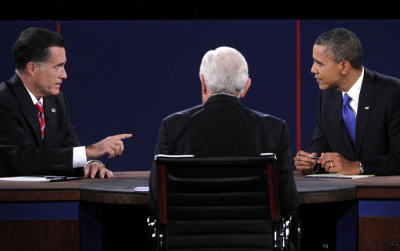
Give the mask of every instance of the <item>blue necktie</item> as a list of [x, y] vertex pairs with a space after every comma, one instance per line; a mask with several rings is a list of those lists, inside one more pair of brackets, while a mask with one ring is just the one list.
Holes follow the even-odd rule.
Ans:
[[344, 121], [345, 127], [351, 141], [354, 149], [355, 149], [355, 135], [356, 123], [356, 119], [352, 108], [350, 105], [351, 97], [346, 93], [345, 95], [344, 93], [343, 104], [342, 114]]

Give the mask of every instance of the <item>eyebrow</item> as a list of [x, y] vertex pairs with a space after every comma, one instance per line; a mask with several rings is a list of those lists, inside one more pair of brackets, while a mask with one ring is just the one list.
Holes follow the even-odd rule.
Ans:
[[323, 63], [315, 59], [313, 60], [319, 64], [322, 64], [323, 66]]

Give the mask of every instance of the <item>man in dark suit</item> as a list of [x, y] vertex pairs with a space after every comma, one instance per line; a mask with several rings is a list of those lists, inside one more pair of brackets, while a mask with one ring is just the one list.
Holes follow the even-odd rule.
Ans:
[[[158, 141], [155, 154], [209, 156], [245, 156], [258, 155], [262, 153], [271, 152], [277, 154], [277, 176], [282, 214], [293, 214], [297, 211], [299, 203], [298, 195], [293, 176], [293, 161], [289, 143], [289, 133], [285, 122], [275, 117], [245, 108], [239, 98], [244, 97], [250, 86], [247, 63], [243, 56], [237, 50], [227, 47], [221, 47], [205, 53], [200, 69], [200, 77], [202, 89], [202, 98], [203, 104], [171, 115], [163, 120], [158, 136]], [[150, 191], [148, 197], [149, 207], [157, 213], [157, 187], [156, 166], [153, 162], [149, 181]]]
[[65, 48], [65, 39], [59, 34], [49, 30], [38, 28], [29, 28], [21, 33], [13, 47], [13, 51], [16, 73], [11, 79], [0, 84], [0, 176], [35, 175], [77, 175], [87, 177], [93, 177], [97, 174], [102, 178], [106, 177], [110, 178], [114, 176], [112, 171], [108, 170], [102, 162], [89, 158], [96, 158], [108, 153], [110, 158], [121, 154], [124, 149], [122, 139], [132, 136], [128, 134], [117, 135], [109, 137], [95, 144], [81, 147], [78, 138], [70, 121], [68, 104], [65, 96], [60, 90], [61, 83], [67, 76], [64, 66], [66, 62]]
[[[316, 162], [320, 163], [323, 171], [349, 174], [400, 175], [400, 80], [395, 78], [383, 75], [363, 67], [362, 58], [363, 52], [361, 43], [354, 33], [345, 29], [340, 28], [325, 32], [318, 37], [313, 48], [313, 54], [314, 62], [311, 71], [315, 76], [321, 90], [319, 100], [316, 128], [310, 150], [312, 154], [301, 150], [294, 159], [297, 170], [305, 174], [313, 172]], [[321, 156], [318, 161], [310, 157], [319, 155]]]

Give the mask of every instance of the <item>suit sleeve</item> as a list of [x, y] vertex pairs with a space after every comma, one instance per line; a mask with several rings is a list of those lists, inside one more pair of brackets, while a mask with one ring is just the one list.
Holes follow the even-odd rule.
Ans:
[[319, 97], [318, 105], [318, 109], [316, 117], [316, 127], [314, 133], [313, 140], [311, 144], [309, 152], [311, 153], [316, 152], [318, 157], [322, 152], [331, 152], [331, 149], [328, 140], [326, 136], [324, 127], [322, 122], [321, 117], [323, 110], [323, 102], [324, 100], [322, 96], [322, 92], [320, 92]]
[[294, 164], [289, 142], [289, 134], [288, 129], [286, 123], [283, 123], [281, 129], [280, 142], [276, 151], [277, 157], [277, 161], [276, 165], [277, 169], [277, 180], [279, 192], [280, 208], [282, 216], [296, 213], [298, 209], [299, 205], [299, 198], [293, 174], [293, 168]]
[[[11, 103], [6, 100], [0, 100], [0, 168], [0, 176], [23, 175], [41, 175], [52, 174], [56, 175], [61, 174], [73, 174], [72, 161], [72, 145], [79, 144], [76, 136], [71, 131], [72, 126], [70, 125], [67, 105], [63, 110], [57, 106], [57, 112], [64, 118], [65, 124], [63, 123], [61, 132], [56, 134], [54, 148], [45, 148], [37, 149], [36, 144], [31, 140], [34, 133], [24, 118], [19, 115], [20, 113], [18, 105]], [[57, 147], [58, 142], [63, 145], [64, 139], [67, 139], [65, 146], [71, 146], [71, 147]]]
[[[148, 203], [149, 207], [153, 212], [157, 214], [158, 210], [157, 205], [158, 205], [157, 200], [158, 193], [157, 192], [157, 167], [155, 161], [153, 161], [150, 174], [149, 181], [149, 192], [147, 197], [148, 199]], [[168, 140], [167, 138], [166, 123], [164, 119], [159, 130], [158, 136], [157, 147], [156, 145], [155, 155], [160, 154], [168, 154]]]
[[[364, 166], [364, 174], [385, 175], [400, 175], [400, 87], [397, 87], [395, 91], [393, 91], [391, 96], [386, 98], [390, 98], [386, 116], [386, 125], [382, 125], [387, 127], [387, 135], [388, 149], [388, 154], [369, 159], [362, 159], [361, 161]], [[383, 135], [378, 135], [381, 137], [386, 137]]]

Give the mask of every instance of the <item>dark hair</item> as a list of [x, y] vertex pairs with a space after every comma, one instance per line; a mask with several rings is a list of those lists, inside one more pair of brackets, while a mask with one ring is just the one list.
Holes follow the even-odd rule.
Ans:
[[56, 32], [49, 30], [41, 28], [28, 28], [22, 32], [13, 46], [13, 55], [15, 68], [21, 73], [24, 73], [26, 65], [30, 62], [34, 62], [39, 64], [47, 61], [50, 57], [49, 48], [54, 46], [64, 48], [65, 46], [65, 40], [63, 36]]
[[363, 65], [362, 63], [363, 51], [361, 43], [358, 37], [352, 32], [346, 29], [342, 28], [338, 28], [326, 32], [322, 34], [316, 39], [315, 44], [320, 45], [326, 46], [325, 54], [332, 59], [337, 63], [339, 63], [342, 61], [348, 61], [352, 67], [356, 69], [360, 69]]

